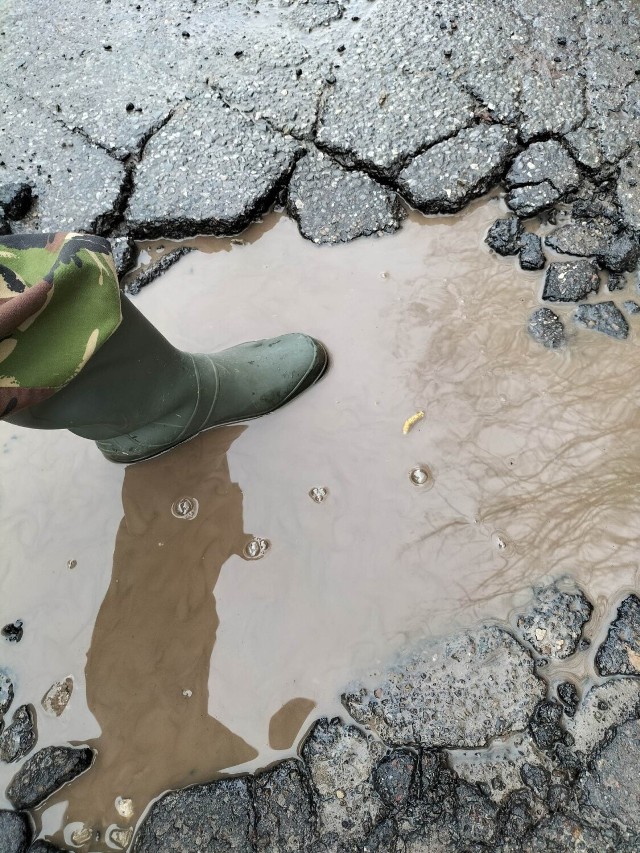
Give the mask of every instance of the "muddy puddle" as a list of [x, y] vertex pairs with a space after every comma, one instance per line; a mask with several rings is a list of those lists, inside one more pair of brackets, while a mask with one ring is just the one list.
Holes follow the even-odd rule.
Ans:
[[[538, 302], [541, 278], [487, 252], [482, 242], [487, 227], [503, 209], [497, 197], [476, 205], [463, 216], [430, 220], [412, 216], [398, 235], [328, 248], [303, 241], [291, 221], [275, 214], [237, 241], [208, 239], [135, 298], [135, 303], [177, 346], [197, 351], [221, 349], [242, 341], [301, 329], [325, 341], [333, 361], [325, 380], [281, 411], [246, 425], [208, 432], [163, 457], [125, 468], [106, 463], [90, 443], [65, 432], [43, 433], [0, 424], [2, 463], [2, 624], [22, 618], [25, 632], [21, 644], [3, 644], [0, 662], [17, 680], [16, 704], [31, 701], [38, 711], [39, 745], [89, 742], [99, 753], [94, 768], [46, 802], [36, 816], [43, 835], [85, 852], [117, 849], [110, 833], [135, 825], [150, 800], [167, 788], [213, 778], [218, 772], [255, 769], [290, 754], [316, 715], [340, 713], [339, 693], [348, 682], [389, 661], [410, 643], [488, 618], [509, 621], [535, 581], [570, 574], [585, 587], [604, 620], [607, 601], [633, 587], [637, 579], [636, 521], [640, 510], [637, 392], [640, 346], [635, 329], [626, 343], [576, 329], [566, 352], [549, 352], [527, 337], [527, 318]], [[39, 702], [53, 682], [74, 678], [72, 699], [59, 717], [45, 713]], [[245, 549], [254, 537], [271, 543], [261, 559], [247, 559]], [[409, 474], [417, 467], [430, 472], [425, 484], [416, 485]], [[426, 415], [403, 434], [403, 423], [420, 410]], [[17, 768], [1, 766], [1, 791]], [[80, 843], [84, 826], [94, 830], [90, 842]]]

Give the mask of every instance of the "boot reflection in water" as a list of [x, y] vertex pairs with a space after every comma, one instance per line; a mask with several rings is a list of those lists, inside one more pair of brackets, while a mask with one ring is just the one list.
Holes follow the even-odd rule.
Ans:
[[325, 372], [329, 359], [321, 343], [299, 332], [272, 339], [242, 344], [214, 355], [185, 353], [174, 348], [128, 300], [120, 295], [109, 241], [90, 235], [61, 233], [0, 236], [0, 417], [18, 425], [42, 429], [65, 428], [82, 437], [94, 440], [106, 458], [118, 462], [133, 462], [155, 456], [209, 428], [252, 419], [276, 410], [316, 382]]

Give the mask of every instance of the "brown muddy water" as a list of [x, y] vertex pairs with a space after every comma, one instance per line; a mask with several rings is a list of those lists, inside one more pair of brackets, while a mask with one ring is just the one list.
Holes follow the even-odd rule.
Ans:
[[[340, 712], [339, 695], [346, 683], [387, 662], [413, 642], [488, 618], [510, 621], [534, 582], [568, 574], [583, 584], [597, 605], [593, 631], [601, 630], [612, 600], [637, 584], [637, 521], [640, 510], [637, 389], [640, 372], [640, 340], [634, 329], [625, 343], [585, 330], [572, 330], [569, 349], [551, 353], [527, 337], [527, 318], [538, 302], [542, 275], [522, 272], [514, 261], [493, 257], [482, 243], [487, 226], [504, 210], [498, 198], [480, 202], [461, 217], [430, 219], [412, 215], [399, 235], [322, 248], [301, 239], [292, 221], [274, 214], [238, 240], [199, 239], [198, 248], [135, 298], [135, 303], [175, 344], [188, 350], [216, 350], [247, 340], [301, 329], [325, 341], [333, 361], [324, 381], [278, 413], [246, 425], [209, 432], [159, 458], [124, 468], [106, 462], [90, 443], [65, 432], [45, 433], [0, 424], [2, 460], [2, 624], [22, 618], [26, 634], [20, 644], [3, 644], [0, 662], [17, 680], [16, 704], [31, 701], [38, 710], [39, 744], [88, 743], [99, 752], [94, 768], [46, 802], [36, 816], [43, 835], [85, 852], [118, 849], [113, 831], [134, 826], [152, 798], [168, 788], [212, 778], [221, 771], [252, 770], [292, 753], [315, 717]], [[39, 702], [51, 685], [70, 676], [75, 681], [71, 701], [59, 717], [45, 712]], [[255, 536], [271, 543], [261, 560], [246, 559], [245, 548]], [[198, 510], [190, 519], [171, 512], [182, 497]], [[414, 485], [409, 473], [420, 466], [432, 474], [424, 486]], [[404, 435], [403, 423], [418, 410], [426, 414]], [[589, 659], [579, 659], [573, 674], [589, 677]], [[17, 768], [1, 766], [1, 791]], [[313, 489], [327, 490], [320, 503], [309, 495]]]

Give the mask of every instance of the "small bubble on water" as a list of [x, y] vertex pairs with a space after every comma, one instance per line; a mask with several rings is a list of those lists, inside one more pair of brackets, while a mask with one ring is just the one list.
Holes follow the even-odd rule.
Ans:
[[245, 558], [252, 560], [256, 560], [263, 557], [270, 546], [270, 542], [265, 539], [256, 537], [247, 543], [243, 551]]
[[191, 520], [195, 518], [198, 512], [199, 506], [197, 499], [190, 497], [182, 497], [173, 503], [171, 510], [174, 517], [185, 520]]
[[494, 532], [491, 537], [494, 547], [499, 551], [503, 551], [508, 548], [509, 543], [508, 539], [502, 533], [498, 532]]
[[318, 503], [322, 503], [328, 495], [328, 489], [324, 487], [314, 487], [309, 491], [309, 495], [314, 502]]
[[410, 471], [409, 476], [411, 483], [417, 486], [425, 486], [432, 478], [429, 469], [425, 466], [417, 466]]

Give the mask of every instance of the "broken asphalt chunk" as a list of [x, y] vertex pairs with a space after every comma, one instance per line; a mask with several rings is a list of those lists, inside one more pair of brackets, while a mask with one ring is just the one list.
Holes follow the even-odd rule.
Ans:
[[525, 640], [541, 655], [558, 659], [567, 658], [576, 651], [585, 624], [590, 619], [593, 607], [582, 591], [575, 584], [565, 590], [555, 583], [534, 589], [534, 596], [529, 606], [516, 617], [516, 624], [519, 635]]
[[310, 785], [305, 766], [298, 759], [291, 759], [280, 763], [268, 770], [256, 775], [254, 798], [256, 817], [257, 850], [266, 852], [280, 850], [306, 850], [311, 848], [315, 835], [315, 812], [312, 805]]
[[509, 159], [516, 149], [517, 142], [514, 130], [502, 126], [481, 124], [461, 130], [456, 136], [436, 144], [424, 153], [416, 157], [398, 175], [396, 183], [401, 193], [413, 206], [426, 213], [451, 213], [460, 210], [470, 201], [486, 192], [502, 175]]
[[[344, 839], [356, 843], [362, 841], [384, 813], [383, 801], [373, 785], [372, 776], [374, 768], [385, 752], [385, 746], [355, 726], [346, 724], [338, 718], [330, 720], [322, 719], [316, 723], [302, 745], [301, 754], [309, 770], [318, 817], [318, 826], [320, 837], [331, 832], [336, 826], [344, 825]], [[342, 820], [346, 811], [350, 816], [349, 825], [345, 827]]]
[[94, 755], [93, 750], [85, 748], [57, 747], [51, 746], [40, 750], [28, 759], [12, 779], [7, 789], [7, 797], [17, 810], [32, 809], [65, 784], [78, 776], [91, 766]]
[[545, 181], [555, 188], [559, 194], [564, 194], [577, 188], [580, 183], [580, 173], [576, 163], [560, 143], [552, 140], [545, 142], [535, 142], [517, 156], [507, 174], [505, 179], [505, 183], [508, 189], [530, 185], [538, 185]]
[[606, 640], [599, 648], [596, 654], [595, 661], [596, 669], [600, 675], [640, 675], [640, 600], [637, 596], [632, 594], [623, 600], [618, 609], [616, 617], [609, 629]]
[[529, 232], [523, 233], [520, 241], [519, 258], [521, 269], [529, 271], [536, 271], [544, 268], [546, 261], [540, 237], [536, 234]]
[[297, 163], [288, 187], [287, 200], [287, 213], [297, 221], [302, 236], [316, 243], [348, 242], [358, 237], [385, 232], [390, 233], [399, 229], [405, 214], [397, 195], [361, 171], [345, 169], [326, 154], [311, 152]]
[[139, 827], [131, 848], [131, 853], [159, 853], [163, 851], [194, 851], [201, 846], [199, 839], [207, 838], [207, 850], [219, 852], [234, 850], [248, 853], [254, 849], [254, 813], [250, 790], [251, 781], [246, 776], [189, 787], [163, 795], [151, 807]]
[[543, 307], [535, 310], [530, 316], [528, 326], [528, 330], [532, 337], [547, 348], [556, 349], [566, 345], [566, 336], [564, 326], [561, 320], [551, 309]]
[[586, 328], [595, 330], [614, 338], [622, 340], [628, 338], [629, 328], [627, 321], [622, 313], [612, 301], [600, 302], [602, 303], [580, 305], [576, 310], [574, 317], [576, 323]]
[[586, 298], [590, 292], [598, 293], [600, 282], [597, 266], [592, 261], [586, 260], [564, 262], [552, 262], [547, 269], [542, 297], [545, 300], [555, 302], [574, 302]]
[[0, 760], [9, 763], [13, 762], [26, 755], [35, 745], [37, 737], [35, 725], [35, 711], [31, 705], [23, 705], [18, 707], [14, 713], [11, 723], [0, 736]]
[[[135, 187], [127, 214], [128, 223], [136, 237], [184, 237], [199, 234], [219, 235], [237, 233], [264, 212], [280, 185], [290, 173], [301, 149], [295, 141], [271, 130], [265, 122], [251, 120], [235, 110], [228, 108], [217, 95], [207, 92], [185, 105], [148, 143], [136, 172]], [[197, 174], [197, 179], [184, 188], [187, 174]]]
[[511, 256], [518, 253], [520, 246], [520, 239], [523, 232], [523, 227], [521, 222], [517, 217], [509, 216], [509, 217], [498, 219], [491, 225], [485, 239], [485, 243], [498, 254], [502, 256]]

